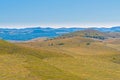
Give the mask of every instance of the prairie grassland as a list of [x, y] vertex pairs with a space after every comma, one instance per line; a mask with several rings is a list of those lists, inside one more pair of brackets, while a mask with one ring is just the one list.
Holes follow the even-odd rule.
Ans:
[[[75, 37], [73, 38], [58, 39], [46, 40], [41, 40], [29, 42], [20, 43], [12, 44], [4, 41], [0, 41], [0, 80], [120, 80], [120, 51], [115, 48], [111, 47], [109, 43], [97, 40], [90, 39], [88, 38]], [[119, 48], [119, 46], [116, 47]]]
[[43, 61], [43, 59], [47, 58], [58, 57], [66, 57], [64, 56], [68, 57], [66, 56], [68, 55], [60, 54], [53, 52], [41, 50], [32, 49], [32, 48], [18, 46], [4, 41], [0, 41], [0, 80], [72, 80], [70, 79], [79, 80], [85, 80], [83, 79], [82, 78], [78, 76], [68, 72], [60, 69], [48, 63]]
[[[47, 48], [47, 50], [63, 53], [69, 55], [70, 57], [59, 57], [46, 58], [42, 60], [60, 69], [68, 72], [78, 76], [84, 79], [89, 80], [119, 80], [120, 78], [120, 52], [114, 48], [107, 45], [111, 45], [108, 43], [104, 43], [103, 41], [95, 40], [87, 38], [73, 37], [75, 38], [60, 39], [56, 39], [45, 41], [45, 43], [41, 41], [39, 42], [31, 42], [22, 44], [22, 45], [27, 46], [33, 47], [34, 48], [43, 49]], [[62, 43], [62, 45], [59, 45], [59, 43]], [[116, 48], [120, 48], [119, 46]], [[72, 78], [71, 80], [73, 80]], [[53, 45], [50, 45], [51, 44]]]

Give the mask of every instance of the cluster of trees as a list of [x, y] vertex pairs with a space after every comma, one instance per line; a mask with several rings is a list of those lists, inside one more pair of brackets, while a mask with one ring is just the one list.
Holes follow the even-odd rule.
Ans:
[[[51, 43], [47, 46], [54, 46], [56, 44]], [[65, 44], [63, 43], [59, 43], [56, 45], [61, 45], [61, 46]]]
[[103, 36], [95, 35], [87, 35], [86, 33], [85, 37], [91, 38], [100, 39], [102, 40], [107, 39]]

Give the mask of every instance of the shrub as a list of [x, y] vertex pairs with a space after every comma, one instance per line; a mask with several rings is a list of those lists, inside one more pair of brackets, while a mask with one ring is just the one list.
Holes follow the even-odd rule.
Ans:
[[64, 43], [60, 43], [57, 45], [64, 45]]
[[86, 42], [86, 45], [90, 45], [89, 41], [87, 44]]

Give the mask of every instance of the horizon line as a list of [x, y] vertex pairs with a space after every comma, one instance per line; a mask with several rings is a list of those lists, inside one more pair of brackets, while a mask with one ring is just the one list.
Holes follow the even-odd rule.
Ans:
[[51, 28], [55, 29], [64, 28], [107, 28], [120, 27], [120, 26], [116, 26], [108, 27], [77, 27], [79, 26], [75, 27], [49, 27], [45, 26], [47, 27], [39, 26], [32, 26], [28, 27], [0, 27], [2, 29], [20, 29], [33, 28]]
[[98, 23], [90, 23], [92, 24], [88, 23], [89, 24], [85, 23], [87, 24], [84, 23], [82, 24], [2, 24], [1, 23], [0, 28], [6, 28], [11, 29], [9, 28], [15, 29], [28, 28], [32, 28], [37, 27], [46, 28], [50, 27], [48, 28], [95, 28], [93, 27], [98, 28], [109, 28], [113, 27], [120, 26], [120, 22], [119, 24], [117, 23], [112, 24], [108, 23], [110, 24]]

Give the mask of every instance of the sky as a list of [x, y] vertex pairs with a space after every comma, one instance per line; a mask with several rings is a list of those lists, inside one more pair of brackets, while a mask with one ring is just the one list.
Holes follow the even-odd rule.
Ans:
[[44, 27], [52, 27], [56, 28], [61, 27], [105, 27], [120, 26], [120, 0], [0, 0], [0, 27], [5, 28], [14, 28], [33, 27], [39, 27], [37, 26]]

